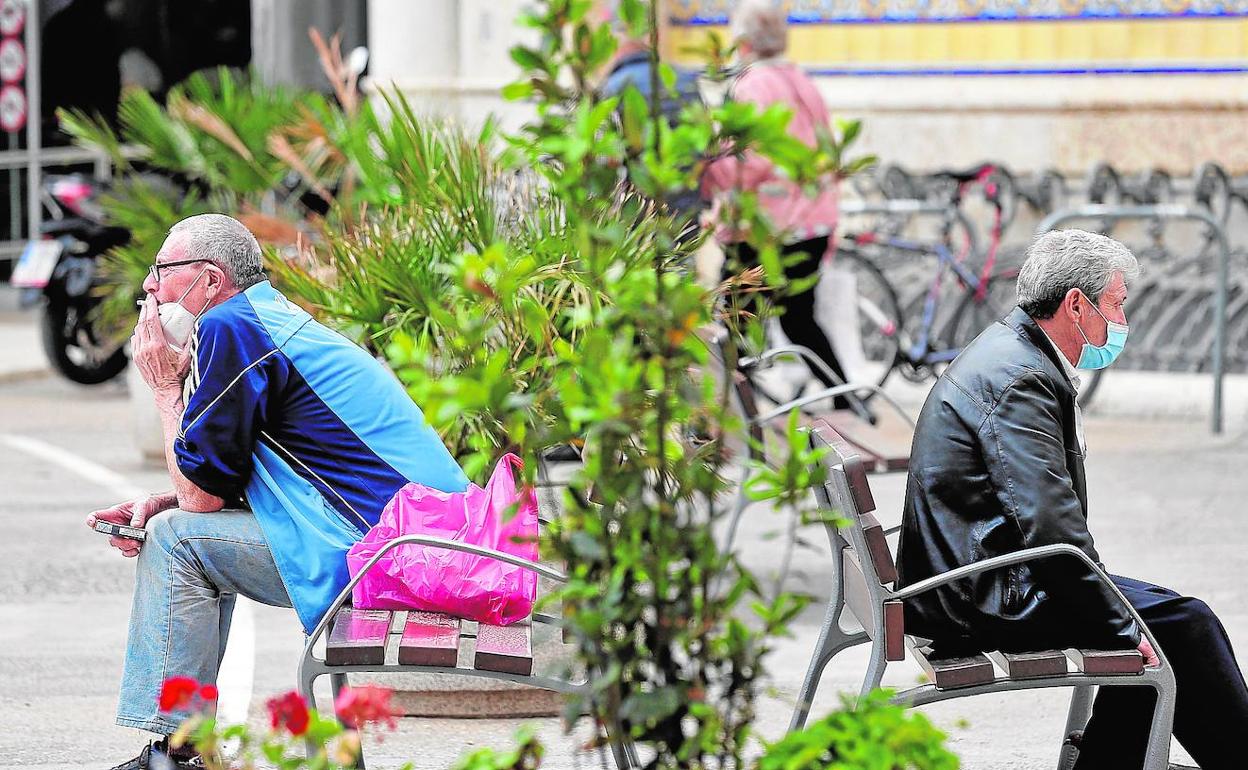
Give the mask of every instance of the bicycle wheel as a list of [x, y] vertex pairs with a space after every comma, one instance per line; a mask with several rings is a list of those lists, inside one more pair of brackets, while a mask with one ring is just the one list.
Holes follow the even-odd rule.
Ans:
[[[820, 293], [829, 305], [815, 314], [829, 338], [850, 382], [883, 385], [897, 363], [900, 347], [902, 319], [896, 293], [892, 285], [872, 262], [852, 248], [840, 247], [831, 266], [822, 279], [828, 284]], [[868, 400], [874, 394], [864, 393], [861, 399]]]
[[1017, 292], [1016, 288], [1018, 268], [1012, 268], [996, 273], [988, 278], [988, 287], [981, 299], [973, 287], [967, 288], [960, 305], [939, 340], [950, 348], [960, 350], [964, 348], [994, 322], [1004, 317], [1017, 303]]

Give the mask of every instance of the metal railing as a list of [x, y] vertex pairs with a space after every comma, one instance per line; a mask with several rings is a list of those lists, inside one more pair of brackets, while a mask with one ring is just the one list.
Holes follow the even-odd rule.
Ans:
[[1177, 204], [1133, 205], [1090, 204], [1054, 211], [1037, 226], [1037, 235], [1050, 231], [1067, 222], [1088, 219], [1111, 223], [1127, 220], [1150, 222], [1169, 220], [1184, 220], [1202, 223], [1209, 228], [1208, 234], [1216, 243], [1219, 255], [1214, 286], [1214, 334], [1211, 351], [1213, 384], [1212, 432], [1219, 435], [1223, 429], [1223, 383], [1225, 363], [1230, 247], [1225, 228], [1207, 209]]

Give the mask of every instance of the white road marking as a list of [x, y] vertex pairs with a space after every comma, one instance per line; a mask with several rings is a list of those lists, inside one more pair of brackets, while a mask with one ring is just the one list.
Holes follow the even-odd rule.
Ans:
[[234, 610], [228, 642], [217, 677], [219, 693], [217, 716], [220, 723], [224, 725], [246, 723], [253, 689], [255, 661], [255, 629], [253, 603], [247, 597], [239, 596]]
[[71, 472], [106, 489], [124, 499], [133, 499], [145, 495], [144, 490], [132, 484], [123, 476], [107, 468], [62, 448], [33, 438], [11, 434], [0, 434], [0, 442], [20, 451], [36, 456]]
[[[246, 722], [253, 689], [255, 654], [255, 631], [253, 603], [248, 599], [239, 595], [235, 608], [226, 650], [218, 674], [218, 718], [224, 725]], [[63, 448], [29, 437], [12, 434], [0, 434], [0, 443], [44, 460], [108, 490], [119, 498], [127, 500], [142, 497], [147, 493], [116, 472]]]

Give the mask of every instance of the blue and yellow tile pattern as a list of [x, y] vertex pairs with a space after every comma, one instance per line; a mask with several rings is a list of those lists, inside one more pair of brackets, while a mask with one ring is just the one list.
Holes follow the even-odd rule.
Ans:
[[[1248, 0], [1041, 0], [1037, 2], [999, 0], [789, 0], [786, 4], [791, 24], [789, 56], [819, 75], [919, 75], [1177, 73], [1248, 72]], [[725, 30], [734, 0], [668, 0], [670, 50], [675, 52], [712, 28]]]

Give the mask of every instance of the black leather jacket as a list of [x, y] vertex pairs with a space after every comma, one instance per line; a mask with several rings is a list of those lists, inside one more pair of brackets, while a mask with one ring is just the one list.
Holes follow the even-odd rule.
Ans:
[[[920, 414], [911, 453], [898, 561], [899, 586], [906, 586], [946, 570], [1026, 548], [1058, 543], [1074, 544], [1100, 563], [1086, 524], [1087, 510], [1084, 463], [1076, 431], [1075, 393], [1047, 336], [1022, 309], [1018, 308], [991, 326], [963, 351], [933, 387]], [[1107, 649], [1136, 647], [1140, 638], [1137, 626], [1108, 588], [1081, 562], [1061, 556], [978, 575], [906, 601], [906, 632], [937, 640], [937, 650], [1022, 650], [1074, 645]]]

